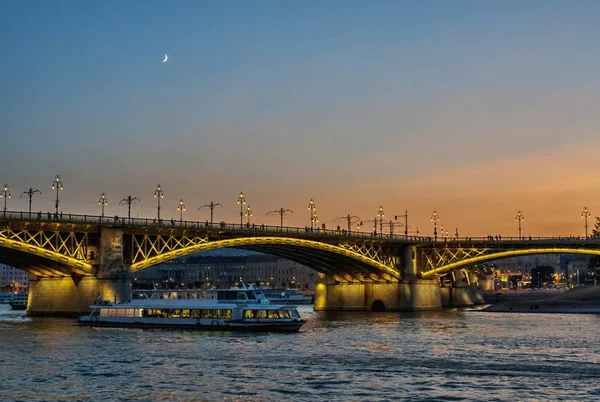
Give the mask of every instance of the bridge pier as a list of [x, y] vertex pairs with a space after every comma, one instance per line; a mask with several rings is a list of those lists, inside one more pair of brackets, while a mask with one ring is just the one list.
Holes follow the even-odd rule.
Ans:
[[442, 304], [445, 307], [471, 307], [474, 305], [484, 303], [483, 291], [479, 285], [476, 272], [463, 270], [452, 273], [452, 286], [446, 286], [441, 288]]
[[340, 283], [323, 274], [319, 274], [319, 279], [316, 287], [314, 311], [408, 311], [433, 310], [442, 308], [439, 282], [436, 280], [417, 280], [395, 283]]
[[90, 307], [99, 295], [102, 300], [109, 300], [117, 303], [131, 299], [131, 283], [129, 278], [64, 277], [60, 278], [39, 278], [30, 274], [27, 315], [36, 316], [78, 316], [90, 312]]
[[76, 316], [90, 312], [90, 307], [98, 298], [117, 303], [131, 300], [131, 279], [130, 269], [123, 264], [122, 230], [113, 228], [103, 227], [99, 244], [95, 276], [41, 277], [30, 275], [27, 314], [33, 316]]

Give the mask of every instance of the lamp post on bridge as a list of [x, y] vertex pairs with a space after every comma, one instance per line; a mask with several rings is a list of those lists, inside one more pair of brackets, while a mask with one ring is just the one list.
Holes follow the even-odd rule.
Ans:
[[98, 203], [100, 206], [101, 204], [101, 222], [105, 215], [104, 211], [105, 207], [108, 203], [105, 193], [103, 192], [100, 197]]
[[404, 218], [404, 226], [405, 228], [404, 233], [405, 237], [408, 237], [408, 228], [409, 230], [408, 221], [408, 213], [406, 209], [404, 215], [395, 215], [395, 220], [398, 220], [398, 218]]
[[[128, 220], [130, 224], [131, 222], [131, 206], [133, 202], [137, 200], [138, 202], [142, 202], [141, 201], [138, 197], [133, 197], [130, 195], [126, 198], [122, 199], [119, 203], [119, 205], [124, 204], [126, 203], [128, 206]], [[160, 218], [158, 223], [160, 224]]]
[[585, 234], [587, 240], [588, 238], [588, 217], [592, 216], [591, 215], [591, 214], [587, 207], [584, 207], [581, 217], [584, 218], [585, 226]]
[[280, 214], [280, 226], [281, 232], [283, 229], [283, 218], [286, 212], [294, 213], [293, 212], [293, 211], [289, 209], [284, 209], [283, 207], [278, 210], [271, 211], [267, 213], [267, 216], [272, 213], [276, 213]]
[[239, 198], [238, 196], [237, 202], [240, 206], [240, 224], [243, 228], [243, 215], [244, 217], [243, 207], [246, 203], [245, 197], [242, 191], [240, 191]]
[[221, 208], [223, 208], [222, 204], [218, 203], [215, 203], [212, 201], [208, 204], [202, 206], [197, 209], [200, 210], [204, 208], [210, 208], [210, 223], [212, 227], [213, 221], [213, 211], [216, 206], [221, 206]]
[[383, 222], [384, 212], [382, 206], [380, 206], [378, 211], [377, 216], [379, 218], [380, 230], [380, 237], [382, 237], [383, 232], [382, 227], [383, 229]]
[[31, 218], [32, 200], [33, 195], [37, 193], [38, 193], [41, 195], [42, 195], [41, 191], [37, 190], [39, 189], [33, 190], [31, 187], [29, 190], [25, 191], [21, 194], [20, 198], [23, 198], [23, 195], [27, 195], [29, 198], [29, 218]]
[[434, 210], [432, 215], [431, 218], [432, 223], [433, 221], [434, 227], [434, 241], [437, 241], [437, 223], [439, 220], [439, 215], [438, 215], [436, 210]]
[[52, 190], [56, 189], [56, 201], [55, 205], [56, 209], [55, 216], [58, 217], [59, 211], [59, 191], [62, 191], [64, 188], [60, 175], [56, 175], [56, 176], [52, 184]]
[[177, 211], [181, 212], [180, 213], [180, 224], [182, 224], [183, 220], [183, 213], [185, 210], [185, 205], [183, 199], [180, 199], [179, 203], [178, 204]]
[[[318, 216], [316, 212], [315, 211], [311, 219], [311, 224], [317, 224], [319, 221]], [[311, 230], [312, 232], [312, 227]], [[318, 230], [318, 227], [317, 228]]]
[[156, 189], [154, 193], [154, 197], [157, 198], [157, 218], [160, 225], [160, 212], [161, 208], [160, 203], [161, 198], [164, 198], [164, 193], [162, 189], [161, 188], [160, 184], [158, 184]]
[[519, 209], [515, 219], [518, 223], [519, 241], [522, 237], [522, 227], [521, 223], [525, 218], [521, 211]]
[[253, 216], [252, 211], [250, 205], [248, 205], [246, 209], [245, 215], [247, 218], [247, 225], [249, 228], [250, 224], [250, 218]]
[[357, 220], [357, 229], [360, 228], [360, 218], [357, 216], [351, 216], [349, 213], [347, 216], [335, 218], [334, 221], [334, 222], [337, 220], [342, 220], [342, 219], [347, 221], [348, 229], [348, 234], [352, 233], [351, 232], [351, 224], [353, 223], [353, 219], [356, 218]]
[[4, 198], [4, 207], [3, 212], [4, 210], [4, 216], [6, 216], [7, 206], [7, 199], [8, 199], [12, 197], [11, 193], [7, 184], [5, 184], [2, 191], [0, 193], [0, 198]]
[[316, 223], [314, 218], [316, 217], [316, 207], [314, 202], [312, 198], [311, 198], [309, 203], [308, 206], [308, 210], [310, 211], [311, 231], [314, 229], [314, 224]]

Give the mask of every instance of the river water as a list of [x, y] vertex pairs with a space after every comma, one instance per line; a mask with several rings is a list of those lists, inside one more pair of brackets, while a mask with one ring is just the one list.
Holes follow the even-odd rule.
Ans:
[[29, 318], [0, 304], [0, 399], [13, 401], [90, 400], [98, 401], [161, 400], [201, 401], [230, 400], [252, 401], [305, 400], [329, 401], [336, 400], [371, 401], [383, 400], [485, 400], [490, 401], [557, 400], [587, 401], [600, 400], [600, 315], [486, 313], [460, 310], [420, 313], [316, 313], [304, 306], [299, 310], [308, 323], [296, 334], [266, 334], [165, 330], [101, 329], [75, 326], [73, 319]]

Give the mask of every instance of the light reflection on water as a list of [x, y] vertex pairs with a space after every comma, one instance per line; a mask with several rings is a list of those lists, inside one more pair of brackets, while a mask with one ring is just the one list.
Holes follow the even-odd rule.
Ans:
[[164, 330], [100, 329], [76, 326], [71, 319], [28, 318], [4, 305], [0, 307], [0, 400], [257, 400], [421, 400], [600, 400], [600, 387], [596, 385], [600, 372], [599, 315], [577, 315], [512, 314], [452, 311], [417, 313], [316, 313], [303, 305], [300, 310], [307, 323], [298, 334], [266, 334]]

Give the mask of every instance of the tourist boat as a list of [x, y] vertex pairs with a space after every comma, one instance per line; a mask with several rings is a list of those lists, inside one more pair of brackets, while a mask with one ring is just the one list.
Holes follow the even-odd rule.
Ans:
[[5, 304], [9, 304], [13, 310], [26, 310], [27, 306], [28, 298], [28, 294], [25, 292], [2, 292], [0, 295], [0, 303]]
[[303, 305], [310, 304], [314, 303], [314, 299], [312, 295], [304, 295], [299, 292], [298, 289], [292, 288], [266, 288], [262, 289], [265, 295], [265, 297], [273, 303], [282, 303], [294, 305]]
[[159, 328], [184, 328], [204, 330], [219, 330], [281, 332], [297, 332], [305, 322], [300, 316], [295, 306], [289, 305], [271, 304], [264, 296], [261, 291], [244, 287], [220, 291], [217, 299], [207, 300], [181, 300], [155, 299], [135, 300], [118, 304], [105, 301], [99, 301], [91, 306], [92, 310], [91, 314], [79, 317], [78, 324], [87, 326], [110, 327]]

